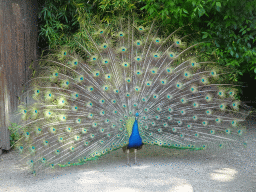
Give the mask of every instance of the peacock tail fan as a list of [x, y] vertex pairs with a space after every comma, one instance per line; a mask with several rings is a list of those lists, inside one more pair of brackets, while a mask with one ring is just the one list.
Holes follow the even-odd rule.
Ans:
[[179, 35], [180, 28], [171, 34], [164, 36], [154, 23], [148, 26], [138, 24], [135, 19], [122, 18], [112, 23], [108, 24], [98, 22], [91, 25], [90, 29], [83, 27], [75, 37], [76, 49], [64, 46], [45, 57], [41, 59], [43, 66], [40, 74], [31, 81], [31, 85], [27, 92], [35, 102], [27, 106], [24, 104], [20, 106], [22, 138], [16, 143], [16, 147], [21, 155], [20, 162], [31, 168], [34, 174], [40, 170], [73, 165], [79, 165], [110, 152], [129, 145], [129, 139], [134, 140], [135, 126], [143, 145], [155, 145], [178, 149], [199, 150], [209, 148], [217, 149], [228, 145], [232, 142], [243, 143], [243, 135], [246, 130], [242, 123], [246, 117], [248, 113], [239, 111], [240, 101], [236, 100], [237, 86], [221, 82], [228, 72], [223, 70], [212, 61], [206, 61], [205, 57], [196, 48], [200, 43], [191, 44], [188, 40], [192, 37], [188, 35], [183, 37]]

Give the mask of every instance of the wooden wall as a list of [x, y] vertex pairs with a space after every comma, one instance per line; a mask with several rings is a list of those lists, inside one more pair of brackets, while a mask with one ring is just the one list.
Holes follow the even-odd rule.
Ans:
[[15, 122], [15, 112], [19, 103], [18, 97], [20, 96], [22, 90], [22, 86], [26, 84], [31, 77], [32, 71], [29, 66], [35, 67], [37, 63], [37, 0], [0, 0], [0, 155], [1, 153], [1, 149], [10, 150], [10, 144], [8, 127], [11, 122]]

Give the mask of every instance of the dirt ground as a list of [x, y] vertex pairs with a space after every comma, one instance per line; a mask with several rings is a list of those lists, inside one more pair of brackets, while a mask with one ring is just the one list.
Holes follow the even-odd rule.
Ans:
[[[233, 192], [237, 191], [252, 192], [256, 192], [256, 173], [255, 169], [256, 163], [256, 122], [252, 121], [248, 121], [248, 130], [246, 138], [248, 142], [246, 149], [242, 146], [225, 149], [219, 152], [207, 150], [203, 151], [198, 151], [178, 150], [162, 148], [155, 146], [144, 146], [142, 150], [138, 151], [137, 159], [141, 165], [133, 165], [130, 167], [126, 166], [126, 156], [121, 149], [108, 154], [96, 161], [89, 162], [85, 165], [63, 168], [54, 172], [56, 173], [49, 172], [40, 174], [35, 177], [27, 172], [27, 170], [18, 167], [15, 160], [20, 157], [12, 151], [3, 153], [0, 157], [0, 192], [13, 191], [17, 192], [21, 191], [28, 192], [47, 191], [51, 192], [68, 191], [111, 191], [134, 192], [141, 191], [146, 192], [150, 191], [191, 192]], [[130, 154], [130, 158], [132, 163], [134, 162], [134, 154]]]

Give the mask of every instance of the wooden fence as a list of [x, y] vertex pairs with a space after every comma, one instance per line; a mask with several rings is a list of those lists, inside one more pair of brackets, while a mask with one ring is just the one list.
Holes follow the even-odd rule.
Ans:
[[19, 102], [18, 98], [20, 95], [22, 90], [22, 86], [26, 84], [31, 77], [32, 71], [28, 66], [36, 67], [37, 65], [36, 59], [37, 59], [37, 12], [37, 0], [0, 0], [0, 155], [3, 149], [8, 150], [10, 149], [10, 138], [8, 128], [11, 122], [16, 122], [17, 120], [13, 114], [17, 109]]

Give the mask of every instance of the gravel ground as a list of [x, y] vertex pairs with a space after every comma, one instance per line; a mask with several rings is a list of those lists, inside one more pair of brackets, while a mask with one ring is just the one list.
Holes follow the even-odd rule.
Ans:
[[[161, 191], [200, 192], [232, 192], [236, 191], [251, 192], [256, 192], [256, 173], [255, 169], [256, 151], [256, 122], [252, 121], [247, 121], [248, 125], [247, 138], [248, 143], [246, 149], [243, 146], [224, 149], [219, 152], [207, 150], [203, 151], [198, 151], [178, 150], [162, 148], [157, 146], [143, 146], [143, 150], [138, 151], [137, 159], [141, 165], [133, 165], [130, 167], [126, 166], [126, 156], [121, 149], [108, 154], [96, 161], [93, 161], [81, 166], [69, 167], [51, 172], [47, 172], [39, 174], [35, 177], [27, 173], [27, 170], [20, 168], [16, 163], [16, 159], [20, 157], [13, 151], [3, 153], [0, 157], [0, 191], [13, 191], [17, 192], [22, 191], [26, 192], [45, 191], [53, 192], [64, 191], [120, 191], [124, 192], [129, 191], [141, 191], [145, 192], [150, 191]], [[130, 159], [134, 163], [134, 154], [130, 154]]]

